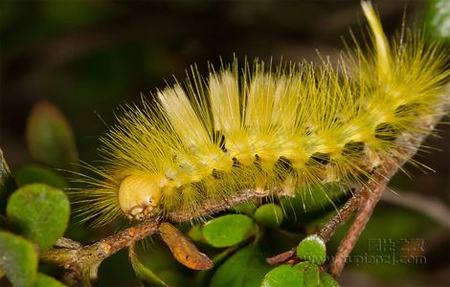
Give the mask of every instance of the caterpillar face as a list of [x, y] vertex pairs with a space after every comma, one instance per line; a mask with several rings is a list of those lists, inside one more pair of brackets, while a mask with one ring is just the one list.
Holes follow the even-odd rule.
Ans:
[[156, 215], [164, 215], [174, 211], [194, 214], [199, 204], [206, 201], [226, 202], [229, 198], [251, 192], [279, 196], [298, 196], [298, 190], [308, 190], [300, 187], [337, 182], [350, 185], [353, 181], [364, 181], [383, 160], [399, 156], [394, 150], [408, 143], [395, 140], [404, 134], [430, 132], [418, 125], [434, 115], [441, 115], [449, 100], [441, 97], [444, 83], [448, 80], [449, 71], [445, 65], [448, 52], [433, 44], [427, 45], [420, 34], [408, 33], [401, 40], [387, 41], [376, 13], [368, 2], [361, 2], [372, 33], [373, 48], [366, 57], [359, 48], [335, 67], [324, 61], [321, 66], [305, 63], [269, 69], [260, 61], [251, 66], [247, 63], [241, 72], [236, 62], [218, 72], [211, 72], [206, 80], [194, 72], [185, 84], [178, 84], [159, 91], [155, 102], [144, 101], [141, 107], [129, 106], [118, 119], [119, 123], [102, 139], [102, 150], [107, 166], [97, 171], [101, 179], [93, 183], [93, 188], [80, 192], [81, 202], [89, 202], [82, 212], [87, 219], [102, 214], [97, 223], [105, 223], [120, 214], [139, 220]]
[[146, 174], [134, 174], [126, 177], [120, 184], [118, 192], [118, 199], [120, 207], [124, 213], [131, 219], [141, 220], [153, 212], [159, 205], [162, 193], [161, 190], [164, 186], [166, 181], [164, 177], [156, 175]]

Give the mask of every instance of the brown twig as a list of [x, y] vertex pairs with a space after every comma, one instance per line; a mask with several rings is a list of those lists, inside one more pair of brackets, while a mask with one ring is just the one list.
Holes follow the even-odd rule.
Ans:
[[337, 229], [343, 224], [351, 217], [353, 213], [360, 205], [361, 200], [366, 196], [367, 188], [361, 188], [354, 196], [350, 198], [340, 210], [325, 224], [322, 227], [317, 234], [326, 242], [331, 239]]
[[[378, 175], [371, 179], [368, 185], [363, 188], [362, 194], [365, 195], [365, 199], [359, 201], [360, 208], [358, 210], [354, 221], [338, 248], [337, 252], [334, 259], [331, 263], [330, 272], [334, 277], [339, 277], [345, 265], [347, 259], [357, 242], [382, 194], [391, 177], [386, 177], [380, 173]], [[399, 169], [398, 168], [391, 169], [390, 172]]]
[[266, 258], [266, 262], [270, 265], [275, 266], [273, 265], [278, 265], [289, 261], [290, 260], [295, 257], [296, 250], [297, 249], [293, 248], [289, 250], [288, 250], [271, 257]]
[[87, 246], [76, 248], [55, 248], [45, 252], [41, 256], [41, 261], [58, 265], [65, 269], [64, 277], [67, 284], [74, 285], [82, 279], [85, 286], [90, 286], [90, 280], [96, 278], [97, 268], [104, 259], [114, 254], [123, 248], [129, 246], [135, 242], [140, 240], [157, 232], [160, 222], [160, 218], [143, 222], [135, 226], [130, 227], [115, 234]]

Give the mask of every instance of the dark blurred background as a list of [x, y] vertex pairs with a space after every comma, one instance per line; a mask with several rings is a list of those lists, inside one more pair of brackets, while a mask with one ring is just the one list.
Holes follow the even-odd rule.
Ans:
[[[26, 147], [25, 134], [26, 121], [32, 107], [38, 101], [44, 99], [52, 102], [61, 109], [73, 127], [80, 158], [88, 162], [97, 158], [98, 136], [107, 130], [107, 125], [114, 123], [114, 111], [121, 104], [139, 99], [141, 95], [149, 96], [157, 87], [161, 88], [175, 76], [183, 79], [186, 68], [197, 62], [200, 71], [207, 71], [207, 61], [219, 65], [221, 56], [224, 62], [231, 61], [234, 54], [240, 57], [297, 61], [305, 58], [313, 61], [318, 59], [316, 49], [335, 60], [343, 46], [342, 36], [350, 43], [349, 28], [360, 38], [362, 18], [359, 0], [263, 1], [208, 1], [204, 0], [138, 1], [83, 1], [79, 0], [25, 1], [1, 0], [0, 5], [0, 145], [12, 170], [32, 161]], [[364, 253], [369, 238], [393, 238], [397, 240], [419, 238], [426, 242], [422, 251], [427, 260], [427, 264], [350, 264], [343, 277], [345, 286], [449, 286], [449, 258], [450, 252], [448, 227], [431, 219], [421, 212], [382, 201], [357, 252]], [[401, 193], [412, 193], [434, 199], [448, 207], [450, 190], [450, 128], [441, 124], [440, 138], [429, 139], [427, 144], [440, 149], [429, 154], [422, 153], [417, 159], [435, 170], [426, 174], [413, 167], [407, 168], [411, 178], [401, 175], [396, 178], [393, 186]], [[376, 2], [387, 34], [391, 35], [400, 28], [405, 8], [407, 25], [420, 24], [426, 11], [427, 1], [384, 0]], [[109, 282], [114, 286], [122, 284]]]

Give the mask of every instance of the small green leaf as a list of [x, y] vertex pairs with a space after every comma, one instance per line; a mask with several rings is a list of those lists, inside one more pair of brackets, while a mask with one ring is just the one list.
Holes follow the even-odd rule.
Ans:
[[312, 263], [308, 265], [307, 266], [304, 272], [304, 277], [305, 287], [315, 287], [319, 286], [320, 282], [319, 267], [315, 264]]
[[0, 266], [6, 274], [7, 277], [13, 286], [22, 287], [32, 286], [36, 278], [38, 259], [36, 252], [32, 244], [23, 238], [12, 234], [8, 232], [0, 231]]
[[24, 166], [16, 171], [14, 176], [17, 183], [19, 187], [23, 186], [27, 184], [36, 183], [44, 183], [56, 188], [60, 188], [62, 189], [67, 187], [67, 182], [52, 170], [46, 167], [40, 165], [34, 164]]
[[245, 215], [237, 214], [232, 214], [219, 217], [207, 222], [203, 228], [203, 235], [206, 241], [211, 245], [218, 248], [231, 246], [239, 243], [245, 240], [251, 236], [255, 231], [256, 226], [251, 218]]
[[41, 101], [35, 105], [28, 119], [26, 130], [27, 143], [30, 152], [35, 159], [51, 166], [58, 167], [67, 167], [78, 160], [78, 156], [75, 144], [73, 133], [64, 115], [52, 104], [45, 101]]
[[246, 202], [236, 205], [238, 206], [233, 207], [233, 211], [234, 210], [239, 213], [245, 214], [252, 217], [256, 209], [257, 208], [255, 203], [250, 201], [251, 202]]
[[319, 236], [315, 235], [310, 235], [301, 241], [297, 248], [297, 256], [301, 259], [309, 261], [314, 263], [320, 265], [324, 263], [326, 259], [326, 247], [324, 242]]
[[336, 280], [329, 274], [325, 272], [321, 272], [320, 275], [320, 287], [340, 287], [340, 286]]
[[450, 39], [450, 1], [446, 0], [428, 0], [428, 10], [426, 14], [425, 21], [426, 32], [433, 38], [444, 40], [448, 42]]
[[203, 239], [202, 227], [199, 225], [193, 225], [189, 230], [187, 234], [193, 241], [202, 241]]
[[304, 261], [302, 262], [301, 262], [293, 266], [295, 267], [292, 267], [304, 273], [304, 271], [308, 268], [310, 264], [314, 264], [308, 261]]
[[319, 285], [320, 281], [320, 272], [319, 267], [315, 264], [311, 262], [307, 261], [304, 261], [294, 266], [293, 268], [297, 270], [303, 274], [304, 281], [305, 285], [305, 287], [315, 287]]
[[65, 287], [65, 285], [53, 278], [41, 273], [38, 273], [37, 276], [36, 280], [33, 286], [34, 287]]
[[301, 287], [305, 286], [304, 283], [303, 273], [297, 270], [289, 265], [282, 265], [275, 268], [265, 275], [261, 287], [279, 287], [292, 286]]
[[65, 193], [60, 190], [44, 184], [31, 184], [20, 188], [12, 194], [8, 202], [7, 209], [7, 214], [9, 221], [15, 225], [24, 236], [39, 244], [40, 248], [44, 250], [52, 246], [56, 240], [63, 235], [68, 223], [70, 211], [70, 206], [69, 201]]
[[265, 259], [259, 248], [254, 245], [250, 245], [238, 251], [221, 265], [219, 267], [213, 276], [210, 283], [210, 287], [232, 287], [230, 286], [248, 287], [261, 286], [261, 283], [264, 276], [271, 268], [265, 261]]
[[134, 245], [129, 248], [129, 256], [132, 267], [135, 272], [137, 277], [142, 280], [149, 283], [153, 284], [157, 286], [165, 287], [169, 287], [169, 285], [160, 278], [150, 269], [145, 266], [140, 260], [135, 251], [135, 249]]
[[175, 260], [165, 244], [157, 240], [150, 244], [138, 244], [131, 247], [129, 251], [136, 254], [130, 254], [130, 260], [133, 260], [135, 272], [136, 272], [138, 277], [144, 283], [141, 285], [150, 286], [166, 286], [175, 287], [196, 286], [189, 270], [180, 264]]
[[272, 228], [274, 228], [278, 227], [282, 224], [284, 217], [283, 211], [281, 207], [277, 204], [269, 203], [270, 204], [265, 204], [259, 207], [258, 208], [255, 213], [254, 216], [255, 219], [258, 224]]

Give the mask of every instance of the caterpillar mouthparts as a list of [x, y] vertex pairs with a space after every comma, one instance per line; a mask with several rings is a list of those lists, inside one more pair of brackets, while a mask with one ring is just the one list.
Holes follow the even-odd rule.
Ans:
[[119, 187], [118, 197], [119, 199], [119, 204], [123, 211], [128, 217], [140, 220], [152, 213], [153, 209], [157, 207], [161, 198], [161, 188], [164, 187], [164, 178], [160, 176], [141, 174], [143, 175], [138, 174], [134, 175], [130, 175], [123, 179]]
[[374, 48], [365, 55], [358, 46], [345, 61], [341, 59], [337, 67], [324, 60], [320, 66], [307, 63], [281, 65], [273, 69], [256, 60], [252, 66], [247, 63], [241, 72], [236, 62], [216, 72], [212, 68], [208, 79], [201, 78], [194, 68], [185, 85], [179, 83], [158, 92], [156, 102], [143, 101], [142, 107], [132, 106], [127, 107], [115, 126], [100, 140], [103, 144], [101, 151], [107, 163], [103, 168], [92, 168], [102, 179], [89, 181], [93, 187], [75, 193], [80, 202], [86, 203], [81, 211], [85, 219], [97, 218], [96, 224], [103, 224], [122, 214], [138, 220], [175, 211], [194, 214], [198, 204], [207, 200], [223, 201], [248, 191], [275, 196], [297, 196], [301, 187], [314, 184], [364, 182], [383, 159], [399, 156], [394, 148], [406, 143], [395, 140], [404, 133], [427, 134], [431, 132], [417, 124], [431, 116], [442, 114], [448, 99], [441, 97], [443, 86], [450, 74], [446, 64], [449, 52], [434, 44], [426, 44], [421, 33], [409, 33], [391, 42], [387, 40], [378, 17], [369, 2], [362, 2], [362, 8], [370, 28]]

